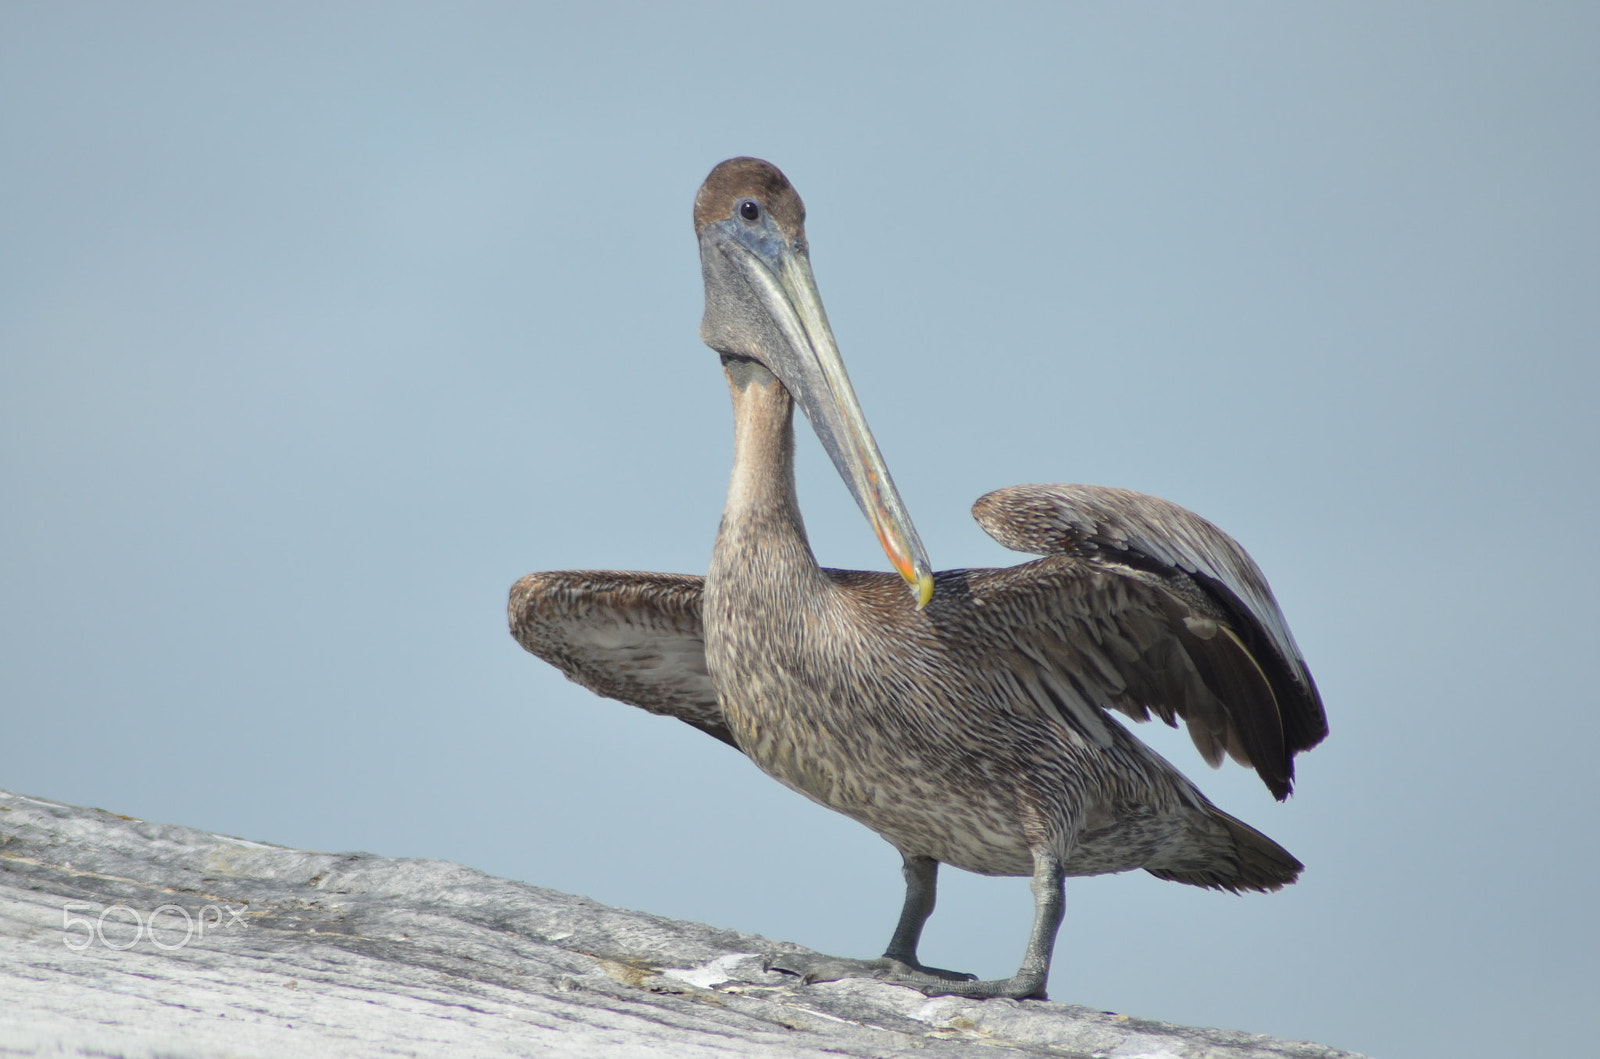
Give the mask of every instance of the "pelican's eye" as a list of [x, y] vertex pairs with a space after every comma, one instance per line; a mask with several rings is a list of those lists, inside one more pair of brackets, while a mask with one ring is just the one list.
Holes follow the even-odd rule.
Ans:
[[757, 220], [760, 214], [760, 209], [757, 203], [751, 199], [745, 199], [739, 206], [739, 212], [742, 217], [749, 221], [753, 221]]

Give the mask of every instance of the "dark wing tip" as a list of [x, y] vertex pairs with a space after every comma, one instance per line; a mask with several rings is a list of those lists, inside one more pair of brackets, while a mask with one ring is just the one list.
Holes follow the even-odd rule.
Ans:
[[1240, 545], [1209, 521], [1170, 502], [1121, 489], [1085, 485], [1033, 484], [998, 489], [979, 498], [972, 507], [975, 520], [998, 542], [1012, 550], [1127, 565], [1161, 578], [1167, 595], [1166, 621], [1209, 691], [1181, 708], [1193, 739], [1209, 762], [1219, 762], [1221, 749], [1254, 769], [1277, 800], [1286, 799], [1294, 784], [1294, 755], [1319, 743], [1328, 733], [1323, 703], [1263, 574]]
[[803, 201], [783, 172], [769, 162], [751, 157], [735, 157], [719, 163], [705, 179], [696, 195], [694, 209], [694, 225], [697, 233], [705, 224], [731, 216], [740, 199], [752, 198], [762, 203], [779, 225], [797, 239], [802, 233], [805, 216]]

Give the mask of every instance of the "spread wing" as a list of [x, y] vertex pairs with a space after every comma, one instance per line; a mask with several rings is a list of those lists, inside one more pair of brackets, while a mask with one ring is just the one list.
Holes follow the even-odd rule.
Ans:
[[1294, 754], [1318, 744], [1328, 731], [1320, 696], [1262, 572], [1238, 544], [1211, 523], [1169, 501], [1124, 490], [1080, 485], [1023, 485], [988, 493], [973, 506], [974, 517], [991, 536], [1008, 548], [1048, 556], [1037, 563], [995, 572], [986, 591], [997, 592], [996, 602], [1013, 612], [1012, 628], [1020, 650], [1037, 665], [1042, 685], [1061, 706], [1081, 716], [1096, 706], [1110, 706], [1140, 721], [1153, 712], [1172, 726], [1182, 717], [1197, 748], [1213, 766], [1224, 752], [1254, 769], [1280, 800], [1292, 790]]
[[507, 615], [512, 634], [525, 649], [561, 670], [568, 678], [601, 695], [683, 721], [731, 745], [736, 745], [725, 723], [706, 666], [701, 609], [704, 578], [688, 575], [610, 571], [564, 571], [529, 574], [511, 588]]

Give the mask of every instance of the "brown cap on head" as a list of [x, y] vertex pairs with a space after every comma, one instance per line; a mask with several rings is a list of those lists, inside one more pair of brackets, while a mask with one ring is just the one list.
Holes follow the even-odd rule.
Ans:
[[739, 199], [752, 198], [761, 204], [779, 226], [793, 239], [802, 235], [805, 212], [803, 202], [784, 174], [770, 163], [756, 158], [736, 157], [718, 164], [705, 179], [696, 196], [694, 211], [694, 224], [697, 232], [708, 222], [720, 220], [731, 215]]

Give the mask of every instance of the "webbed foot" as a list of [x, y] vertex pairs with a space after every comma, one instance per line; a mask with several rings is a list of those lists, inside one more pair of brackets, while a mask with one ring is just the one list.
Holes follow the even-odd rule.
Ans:
[[798, 975], [805, 984], [853, 978], [866, 978], [910, 986], [922, 990], [930, 995], [944, 995], [935, 988], [976, 982], [975, 976], [945, 969], [930, 967], [887, 956], [868, 960], [834, 957], [821, 954], [781, 953], [766, 958], [763, 962], [764, 969]]
[[999, 998], [1048, 1000], [1045, 989], [1047, 975], [1040, 973], [1020, 973], [1007, 979], [993, 980], [970, 980], [963, 982], [931, 982], [925, 985], [912, 982], [905, 982], [929, 996], [957, 996], [978, 999]]

